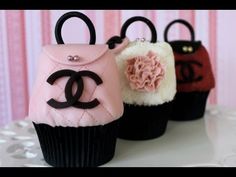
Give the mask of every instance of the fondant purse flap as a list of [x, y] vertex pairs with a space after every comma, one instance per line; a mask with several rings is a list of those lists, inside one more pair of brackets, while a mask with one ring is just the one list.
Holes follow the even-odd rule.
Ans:
[[186, 54], [193, 53], [197, 50], [198, 50], [201, 45], [201, 41], [190, 41], [182, 40], [178, 40], [176, 41], [170, 41], [169, 43], [171, 46], [174, 52], [176, 52], [182, 54]]
[[[51, 59], [55, 62], [66, 65], [80, 66], [88, 64], [98, 59], [105, 53], [108, 51], [108, 47], [109, 46], [100, 44], [101, 45], [95, 45], [77, 44], [68, 44], [64, 45], [49, 45], [44, 47], [43, 52]], [[76, 62], [72, 62], [73, 58]]]

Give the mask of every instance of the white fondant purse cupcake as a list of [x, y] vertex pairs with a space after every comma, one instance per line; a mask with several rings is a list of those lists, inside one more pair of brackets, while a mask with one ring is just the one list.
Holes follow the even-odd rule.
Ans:
[[[116, 54], [116, 60], [119, 70], [121, 82], [123, 102], [124, 102], [124, 114], [120, 120], [119, 133], [119, 138], [134, 140], [140, 140], [156, 138], [164, 134], [172, 109], [172, 101], [176, 92], [176, 80], [174, 58], [172, 49], [168, 43], [164, 42], [157, 42], [157, 35], [155, 27], [149, 19], [140, 16], [136, 16], [129, 19], [124, 23], [121, 29], [121, 36], [113, 36], [107, 43], [110, 48], [114, 50]], [[135, 41], [130, 41], [126, 36], [126, 31], [129, 25], [137, 21], [141, 21], [147, 24], [151, 31], [152, 37], [150, 42], [142, 38]]]

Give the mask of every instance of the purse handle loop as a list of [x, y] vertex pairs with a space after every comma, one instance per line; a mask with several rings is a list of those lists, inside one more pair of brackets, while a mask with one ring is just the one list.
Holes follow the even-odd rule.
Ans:
[[132, 24], [132, 23], [137, 21], [141, 21], [148, 25], [149, 29], [150, 27], [152, 37], [151, 38], [151, 43], [153, 43], [157, 42], [157, 34], [156, 29], [152, 22], [148, 19], [144, 17], [140, 16], [135, 16], [130, 18], [123, 24], [123, 25], [121, 29], [121, 33], [120, 34], [122, 39], [124, 39], [126, 36], [126, 32], [130, 24]]
[[60, 17], [56, 24], [55, 31], [55, 37], [58, 44], [64, 44], [64, 42], [62, 38], [61, 32], [62, 28], [63, 25], [66, 20], [72, 17], [76, 17], [82, 19], [87, 25], [89, 29], [90, 35], [90, 39], [89, 43], [90, 45], [95, 44], [96, 40], [96, 34], [94, 26], [92, 22], [87, 16], [82, 13], [74, 11], [66, 13]]
[[189, 29], [191, 36], [191, 41], [195, 41], [195, 35], [194, 30], [190, 23], [189, 23], [186, 21], [182, 19], [177, 19], [169, 23], [165, 29], [164, 34], [164, 39], [166, 42], [170, 42], [168, 40], [168, 32], [171, 26], [176, 23], [180, 23], [184, 25]]

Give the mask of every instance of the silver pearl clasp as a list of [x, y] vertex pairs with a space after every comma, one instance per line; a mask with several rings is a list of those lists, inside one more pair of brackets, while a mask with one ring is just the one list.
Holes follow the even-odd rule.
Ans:
[[188, 47], [187, 46], [183, 46], [182, 49], [185, 53], [186, 52], [188, 51]]
[[78, 55], [75, 55], [74, 57], [74, 61], [78, 61], [80, 59]]
[[141, 38], [141, 42], [145, 42], [147, 40], [145, 38]]
[[147, 40], [144, 38], [136, 38], [136, 41], [139, 42], [140, 41], [141, 42], [145, 42]]
[[188, 52], [190, 53], [194, 50], [193, 49], [190, 45], [188, 48]]
[[70, 54], [67, 58], [68, 61], [78, 61], [80, 58], [78, 55], [72, 56]]

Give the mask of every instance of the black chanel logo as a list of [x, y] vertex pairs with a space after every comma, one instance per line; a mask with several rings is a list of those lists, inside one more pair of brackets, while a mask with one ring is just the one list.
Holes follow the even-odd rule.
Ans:
[[184, 80], [177, 80], [178, 83], [188, 83], [202, 80], [203, 77], [201, 76], [196, 77], [194, 72], [193, 65], [195, 65], [199, 67], [202, 67], [202, 64], [196, 61], [177, 61], [176, 64], [176, 66], [180, 65], [180, 73], [183, 79]]
[[[53, 98], [46, 102], [50, 105], [50, 106], [59, 109], [66, 108], [72, 106], [78, 108], [86, 109], [90, 109], [96, 107], [100, 103], [96, 98], [93, 100], [89, 102], [84, 102], [78, 101], [82, 94], [83, 93], [84, 85], [82, 78], [82, 76], [86, 76], [89, 77], [94, 80], [97, 85], [103, 84], [101, 79], [96, 73], [89, 71], [82, 71], [76, 72], [72, 70], [61, 70], [54, 73], [48, 77], [47, 81], [51, 86], [58, 78], [67, 76], [70, 77], [65, 87], [65, 94], [66, 100], [65, 102], [61, 102], [57, 101]], [[76, 82], [78, 87], [77, 88], [76, 92], [73, 96], [72, 90], [72, 87], [74, 82]]]

